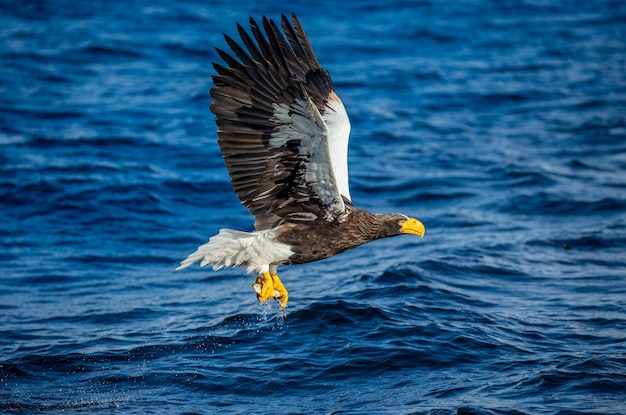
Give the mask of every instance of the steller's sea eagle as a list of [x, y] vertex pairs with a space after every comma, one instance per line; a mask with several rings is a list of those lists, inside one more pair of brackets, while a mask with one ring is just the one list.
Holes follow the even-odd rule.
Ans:
[[216, 117], [218, 140], [233, 187], [241, 202], [254, 217], [256, 231], [250, 233], [224, 228], [180, 263], [177, 271], [198, 262], [203, 266], [209, 264], [216, 270], [226, 266], [242, 266], [259, 275], [253, 285], [261, 302], [275, 297], [283, 308], [288, 304], [288, 293], [277, 274], [278, 265], [300, 264], [324, 259], [380, 238], [404, 234], [423, 236], [426, 230], [420, 221], [401, 214], [374, 214], [353, 206], [349, 191], [347, 154], [350, 125], [344, 106], [335, 92], [328, 72], [321, 67], [299, 20], [292, 14], [291, 22], [283, 15], [281, 19], [282, 33], [274, 21], [263, 17], [261, 27], [250, 17], [251, 35], [237, 24], [242, 45], [224, 34], [232, 53], [216, 49], [225, 64], [212, 63], [218, 75], [213, 76], [215, 86], [210, 92], [213, 102], [210, 108]]

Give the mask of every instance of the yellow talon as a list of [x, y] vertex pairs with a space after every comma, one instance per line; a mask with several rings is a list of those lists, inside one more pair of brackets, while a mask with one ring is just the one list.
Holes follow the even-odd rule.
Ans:
[[257, 291], [257, 298], [260, 302], [264, 302], [270, 298], [274, 297], [274, 285], [273, 280], [269, 272], [265, 272], [263, 275], [263, 278], [257, 277], [255, 284], [253, 284], [253, 288]]
[[257, 277], [255, 282], [252, 286], [257, 293], [257, 298], [260, 302], [264, 302], [270, 298], [273, 298], [280, 301], [281, 308], [286, 308], [288, 300], [288, 293], [277, 274], [272, 275], [268, 272], [264, 272], [262, 278], [261, 276]]
[[278, 295], [274, 295], [275, 300], [281, 299], [280, 306], [282, 309], [286, 308], [289, 299], [288, 292], [280, 279], [277, 274], [271, 276], [273, 280], [274, 290], [278, 292]]

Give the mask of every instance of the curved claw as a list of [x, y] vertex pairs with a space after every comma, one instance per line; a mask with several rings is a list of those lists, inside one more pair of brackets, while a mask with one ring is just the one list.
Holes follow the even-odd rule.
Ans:
[[275, 293], [277, 291], [279, 295], [274, 295], [274, 298], [278, 300], [280, 299], [280, 308], [285, 309], [287, 305], [289, 297], [288, 292], [280, 279], [277, 274], [272, 275]]
[[289, 296], [287, 291], [277, 274], [271, 274], [268, 271], [261, 276], [257, 277], [255, 283], [251, 286], [257, 293], [257, 298], [259, 302], [264, 302], [270, 298], [273, 298], [280, 301], [280, 306], [283, 310], [286, 308]]
[[270, 298], [274, 298], [274, 283], [272, 278], [269, 272], [265, 272], [263, 275], [263, 279], [260, 275], [252, 286], [257, 293], [257, 298], [259, 302], [264, 302]]

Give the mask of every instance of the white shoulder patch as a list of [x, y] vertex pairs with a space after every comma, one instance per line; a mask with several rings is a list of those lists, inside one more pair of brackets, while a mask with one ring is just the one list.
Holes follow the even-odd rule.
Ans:
[[351, 127], [347, 113], [343, 104], [339, 98], [335, 96], [336, 100], [329, 100], [326, 105], [327, 109], [324, 113], [323, 118], [330, 134], [329, 140], [330, 154], [330, 158], [338, 189], [341, 195], [351, 200], [349, 189], [348, 156], [348, 144]]
[[328, 126], [313, 103], [307, 99], [296, 99], [291, 106], [283, 103], [274, 104], [274, 118], [277, 123], [277, 127], [269, 142], [271, 146], [278, 148], [285, 146], [288, 141], [295, 140], [300, 141], [299, 153], [308, 157], [308, 161], [305, 179], [320, 201], [329, 207], [334, 214], [341, 214], [345, 209], [341, 193], [338, 188], [332, 153]]

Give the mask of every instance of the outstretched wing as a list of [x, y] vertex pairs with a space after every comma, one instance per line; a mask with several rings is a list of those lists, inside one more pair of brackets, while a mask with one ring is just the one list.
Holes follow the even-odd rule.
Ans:
[[216, 116], [218, 139], [234, 189], [243, 205], [254, 215], [256, 229], [267, 229], [282, 219], [303, 220], [321, 218], [331, 221], [342, 217], [347, 209], [343, 198], [350, 200], [347, 171], [347, 147], [350, 125], [343, 105], [333, 90], [332, 82], [327, 72], [320, 67], [306, 35], [296, 17], [292, 16], [293, 25], [282, 15], [283, 35], [273, 21], [263, 18], [263, 31], [251, 17], [250, 22], [252, 36], [238, 25], [243, 47], [225, 34], [226, 41], [233, 54], [216, 49], [227, 66], [213, 63], [218, 75], [213, 77], [215, 86], [211, 91], [213, 102], [210, 109]]

